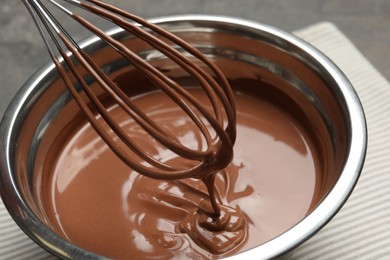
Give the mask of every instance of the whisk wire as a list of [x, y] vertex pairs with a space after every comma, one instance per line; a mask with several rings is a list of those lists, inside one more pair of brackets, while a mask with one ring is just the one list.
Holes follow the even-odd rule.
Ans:
[[[52, 57], [54, 56], [54, 52], [50, 45], [45, 33], [46, 32], [48, 33], [51, 39], [55, 39], [55, 37], [49, 26], [44, 22], [46, 20], [42, 16], [41, 12], [35, 10], [40, 7], [39, 3], [31, 4], [29, 0], [23, 0], [23, 2], [32, 17], [35, 24], [47, 48], [49, 53]], [[57, 49], [61, 48], [58, 42], [59, 41], [53, 40], [57, 47]], [[45, 26], [46, 30], [42, 27]]]

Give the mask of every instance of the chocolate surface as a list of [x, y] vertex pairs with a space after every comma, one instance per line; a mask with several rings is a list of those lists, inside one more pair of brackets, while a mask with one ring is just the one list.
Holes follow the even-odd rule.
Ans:
[[[61, 235], [79, 246], [96, 253], [115, 258], [203, 258], [219, 257], [256, 246], [282, 233], [303, 218], [312, 204], [317, 182], [316, 173], [316, 160], [312, 153], [313, 145], [295, 116], [271, 102], [275, 95], [268, 99], [257, 93], [247, 92], [259, 80], [243, 79], [235, 97], [224, 74], [198, 50], [176, 36], [138, 17], [99, 1], [92, 0], [99, 7], [89, 4], [80, 4], [85, 8], [110, 20], [146, 43], [169, 60], [164, 66], [158, 67], [158, 59], [154, 63], [133, 51], [75, 13], [71, 16], [114, 48], [135, 70], [118, 78], [103, 71], [88, 53], [73, 45], [66, 33], [59, 32], [58, 36], [80, 65], [91, 76], [92, 87], [83, 77], [81, 72], [60, 46], [59, 50], [72, 75], [68, 73], [52, 53], [52, 58], [63, 81], [89, 123], [76, 122], [75, 130], [70, 129], [67, 136], [55, 142], [51, 149], [52, 159], [45, 171], [47, 175], [42, 177], [43, 199], [42, 205], [49, 224]], [[128, 18], [153, 31], [152, 35], [134, 24], [121, 19], [117, 15]], [[237, 137], [237, 128], [240, 132], [233, 159], [233, 146]], [[138, 95], [126, 93], [129, 89], [139, 89]], [[104, 94], [97, 96], [94, 88], [100, 89]], [[172, 47], [171, 43], [183, 48], [184, 52]], [[181, 71], [182, 76], [175, 74], [175, 70]], [[275, 103], [285, 103], [282, 98]], [[78, 92], [77, 85], [84, 91]], [[138, 79], [145, 79], [144, 85]], [[155, 90], [144, 89], [153, 86]]]
[[[89, 124], [82, 120], [66, 138], [52, 146], [51, 153], [56, 155], [50, 166], [49, 176], [43, 178], [43, 204], [50, 223], [55, 231], [77, 245], [91, 251], [114, 258], [151, 258], [192, 257], [217, 258], [254, 247], [271, 239], [284, 232], [302, 219], [316, 202], [315, 197], [321, 182], [321, 173], [315, 145], [301, 122], [284, 109], [274, 103], [276, 97], [255, 93], [252, 89], [261, 89], [259, 80], [247, 79], [235, 79], [230, 82], [236, 90], [235, 97], [237, 108], [237, 139], [234, 149], [234, 158], [231, 164], [217, 175], [215, 182], [218, 201], [222, 203], [222, 217], [230, 215], [226, 228], [216, 231], [210, 236], [211, 228], [207, 226], [207, 214], [201, 214], [200, 209], [209, 210], [206, 187], [199, 179], [167, 180], [156, 180], [140, 175], [121, 162], [95, 132]], [[197, 143], [187, 118], [182, 115], [174, 103], [159, 91], [135, 96], [134, 102], [148, 114], [154, 115], [159, 124], [175, 129], [177, 135], [185, 144]], [[141, 142], [146, 136], [132, 120], [122, 114], [115, 106], [109, 112], [125, 125], [133, 137]], [[146, 147], [164, 161], [172, 159], [166, 151], [152, 147]], [[122, 78], [117, 78], [117, 82], [131, 82], [136, 85], [143, 82], [130, 73]], [[191, 89], [191, 93], [202, 102], [204, 97], [199, 90]], [[145, 140], [145, 145], [151, 144]]]

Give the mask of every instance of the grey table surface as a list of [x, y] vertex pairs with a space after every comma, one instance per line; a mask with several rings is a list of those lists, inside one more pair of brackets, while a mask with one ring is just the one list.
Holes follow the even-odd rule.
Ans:
[[[333, 22], [351, 40], [364, 55], [385, 77], [390, 78], [390, 0], [234, 0], [134, 0], [128, 1], [112, 0], [108, 2], [147, 18], [176, 14], [212, 14], [239, 17], [265, 23], [287, 31], [293, 31], [323, 20]], [[29, 15], [21, 1], [15, 0], [1, 0], [0, 9], [0, 104], [0, 117], [1, 117], [13, 96], [27, 78], [39, 67], [48, 61], [49, 57], [37, 31]], [[86, 32], [75, 30], [78, 39], [88, 36]], [[108, 25], [102, 24], [103, 27]]]
[[[231, 16], [249, 19], [271, 25], [287, 31], [293, 31], [314, 23], [325, 20], [335, 23], [352, 41], [368, 59], [385, 77], [390, 78], [390, 0], [233, 0], [133, 0], [129, 1], [121, 0], [109, 0], [108, 2], [147, 18], [176, 14], [213, 14]], [[23, 83], [35, 70], [49, 59], [39, 35], [21, 0], [1, 0], [0, 9], [0, 78], [1, 82], [0, 109], [0, 117], [2, 116], [8, 104], [16, 92]], [[83, 38], [88, 35], [84, 32], [74, 31], [79, 38]]]

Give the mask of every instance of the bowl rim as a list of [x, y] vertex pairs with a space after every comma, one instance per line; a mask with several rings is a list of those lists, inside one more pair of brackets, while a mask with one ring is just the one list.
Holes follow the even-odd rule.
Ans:
[[[342, 173], [332, 189], [316, 208], [301, 221], [279, 236], [259, 246], [226, 258], [228, 259], [237, 259], [243, 257], [250, 259], [266, 259], [282, 255], [304, 242], [324, 226], [338, 212], [350, 195], [359, 178], [364, 162], [367, 146], [367, 127], [364, 112], [359, 99], [353, 87], [341, 70], [325, 55], [310, 44], [291, 34], [265, 24], [244, 19], [224, 16], [187, 14], [168, 16], [151, 19], [149, 21], [159, 24], [181, 22], [208, 22], [229, 24], [256, 31], [261, 31], [275, 36], [303, 51], [321, 65], [329, 74], [338, 85], [348, 108], [347, 114], [351, 129], [349, 151]], [[53, 62], [48, 62], [37, 70], [23, 85], [12, 100], [4, 114], [0, 124], [0, 175], [0, 194], [7, 209], [14, 220], [26, 234], [42, 247], [48, 251], [60, 257], [65, 258], [81, 257], [86, 258], [105, 258], [105, 257], [89, 252], [61, 238], [44, 225], [27, 206], [18, 190], [15, 181], [12, 177], [13, 166], [12, 157], [14, 150], [12, 146], [13, 130], [19, 118], [23, 116], [22, 106], [36, 90], [42, 80], [55, 70]], [[83, 41], [80, 46], [84, 48], [99, 41], [98, 37], [94, 36]], [[111, 36], [119, 33], [123, 29], [115, 28], [108, 31]]]

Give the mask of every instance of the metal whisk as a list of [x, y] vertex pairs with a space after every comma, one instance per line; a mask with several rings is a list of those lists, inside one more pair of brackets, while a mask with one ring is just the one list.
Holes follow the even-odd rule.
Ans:
[[[153, 178], [164, 179], [176, 179], [192, 177], [201, 178], [225, 167], [232, 159], [232, 147], [236, 137], [235, 120], [235, 109], [232, 91], [226, 79], [219, 69], [199, 51], [171, 33], [139, 17], [102, 2], [94, 0], [87, 1], [65, 0], [22, 0], [31, 14], [43, 38], [49, 52], [62, 79], [82, 111], [96, 131], [121, 160], [140, 173]], [[200, 149], [191, 149], [181, 143], [178, 139], [156, 123], [134, 104], [129, 96], [94, 62], [92, 57], [80, 47], [48, 9], [47, 4], [51, 4], [60, 9], [83, 26], [87, 28], [117, 51], [157, 87], [172, 99], [193, 121], [205, 140], [206, 148]], [[199, 86], [206, 94], [212, 105], [212, 112], [199, 103], [185, 88], [177, 83], [125, 46], [68, 8], [63, 6], [64, 1], [102, 17], [142, 40], [177, 64], [197, 82]], [[195, 162], [189, 167], [176, 167], [155, 158], [129, 137], [128, 133], [113, 119], [97, 96], [93, 93], [76, 65], [80, 65], [112, 98], [115, 102], [149, 134], [163, 146], [172, 151], [178, 156]], [[84, 92], [100, 116], [119, 138], [121, 142], [116, 141], [107, 131], [81, 96], [81, 92]], [[72, 74], [83, 89], [79, 92], [75, 87], [68, 73]], [[213, 77], [200, 66], [191, 61], [195, 59], [200, 62], [212, 72]], [[184, 50], [185, 54], [159, 38], [162, 37]], [[56, 54], [55, 47], [60, 52], [59, 58]], [[143, 160], [135, 160], [134, 155]], [[128, 153], [128, 147], [134, 153]]]

